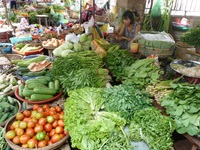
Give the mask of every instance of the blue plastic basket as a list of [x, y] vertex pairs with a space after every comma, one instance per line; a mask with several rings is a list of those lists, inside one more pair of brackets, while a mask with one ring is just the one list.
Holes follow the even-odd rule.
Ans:
[[[4, 52], [8, 54], [8, 53], [12, 53], [12, 50], [13, 44], [7, 43], [0, 43], [0, 47]], [[1, 50], [0, 53], [1, 55]]]
[[11, 43], [13, 44], [17, 44], [18, 42], [31, 41], [32, 41], [32, 36], [28, 36], [26, 37], [19, 37], [21, 38], [17, 37], [14, 37], [10, 38]]

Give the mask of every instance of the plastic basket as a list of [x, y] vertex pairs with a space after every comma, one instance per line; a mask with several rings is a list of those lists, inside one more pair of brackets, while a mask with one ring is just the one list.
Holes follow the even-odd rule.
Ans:
[[10, 38], [11, 43], [13, 44], [17, 44], [18, 42], [31, 41], [32, 41], [32, 36], [28, 36], [26, 37], [19, 37], [21, 38], [17, 37], [14, 37]]
[[[12, 50], [13, 44], [7, 43], [0, 43], [0, 48], [6, 53], [12, 53]], [[1, 55], [1, 51], [0, 53]]]
[[151, 55], [156, 55], [160, 58], [165, 58], [169, 56], [173, 55], [175, 47], [175, 46], [170, 47], [172, 48], [167, 49], [163, 49], [151, 47], [149, 47], [139, 44], [139, 53], [142, 54], [142, 55], [147, 57]]

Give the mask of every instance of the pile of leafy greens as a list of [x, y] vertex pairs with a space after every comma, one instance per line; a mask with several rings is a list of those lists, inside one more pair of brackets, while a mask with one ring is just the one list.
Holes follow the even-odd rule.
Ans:
[[163, 116], [158, 109], [151, 107], [149, 107], [136, 112], [134, 115], [134, 117], [129, 127], [129, 132], [131, 140], [136, 141], [142, 141], [142, 140], [146, 142], [151, 150], [166, 150], [172, 147], [173, 143], [171, 136], [173, 132], [175, 129], [175, 124], [173, 121], [173, 120], [166, 116]]
[[159, 79], [162, 72], [159, 66], [159, 65], [156, 64], [156, 60], [153, 58], [148, 58], [144, 59], [138, 60], [129, 67], [126, 67], [125, 72], [126, 74], [124, 78], [123, 79], [123, 83], [128, 84], [132, 83], [132, 84], [144, 86], [144, 87], [148, 85], [149, 84], [154, 84]]
[[176, 129], [178, 133], [182, 134], [187, 132], [189, 134], [193, 136], [194, 135], [200, 134], [200, 88], [198, 85], [194, 85], [187, 83], [180, 83], [178, 84], [170, 84], [173, 88], [173, 92], [167, 96], [161, 99], [161, 106], [164, 106], [166, 109], [166, 113], [171, 115], [170, 116], [175, 120], [176, 125]]
[[[105, 99], [101, 96], [104, 90], [100, 88], [91, 88], [88, 87], [76, 90], [69, 91], [69, 96], [66, 101], [64, 105], [64, 117], [65, 129], [69, 131], [71, 138], [73, 148], [74, 146], [82, 150], [103, 150], [110, 149], [131, 150], [133, 149], [130, 144], [129, 138], [124, 134], [123, 130], [126, 123], [126, 120], [115, 114], [115, 113], [103, 111], [102, 109]], [[126, 137], [122, 139], [122, 137]]]
[[126, 50], [116, 49], [112, 50], [108, 50], [107, 55], [104, 57], [104, 61], [106, 66], [110, 71], [113, 76], [116, 77], [116, 80], [121, 80], [125, 75], [125, 67], [130, 66], [135, 60], [131, 55], [131, 53]]
[[105, 110], [109, 112], [114, 112], [118, 114], [122, 117], [129, 121], [133, 118], [133, 114], [139, 110], [152, 106], [152, 101], [149, 97], [149, 95], [146, 91], [141, 89], [138, 87], [131, 85], [126, 85], [122, 84], [120, 85], [111, 87], [104, 90], [105, 91], [103, 95], [103, 96], [106, 100], [104, 104], [105, 106]]
[[108, 82], [110, 81], [110, 77], [107, 70], [106, 69], [102, 69], [101, 67], [103, 63], [102, 59], [96, 52], [92, 51], [85, 51], [81, 52], [77, 52], [71, 53], [65, 57], [61, 57], [57, 58], [53, 61], [53, 67], [51, 71], [53, 79], [54, 78], [60, 80], [64, 94], [67, 95], [67, 94], [70, 90], [82, 88], [87, 86], [92, 87], [97, 87], [97, 88], [101, 87], [105, 87]]

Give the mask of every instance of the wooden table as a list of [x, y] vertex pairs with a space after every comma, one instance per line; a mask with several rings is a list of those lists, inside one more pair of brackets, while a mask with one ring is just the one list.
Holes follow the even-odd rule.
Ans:
[[40, 24], [41, 26], [41, 20], [45, 20], [44, 21], [45, 26], [48, 26], [48, 20], [47, 22], [48, 16], [49, 15], [36, 15], [36, 17], [39, 25]]

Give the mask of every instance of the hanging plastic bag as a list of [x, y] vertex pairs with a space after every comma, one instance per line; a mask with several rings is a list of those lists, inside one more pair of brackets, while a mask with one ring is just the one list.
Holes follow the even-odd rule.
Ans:
[[151, 11], [151, 17], [154, 18], [160, 17], [162, 13], [162, 0], [157, 0], [153, 7]]

